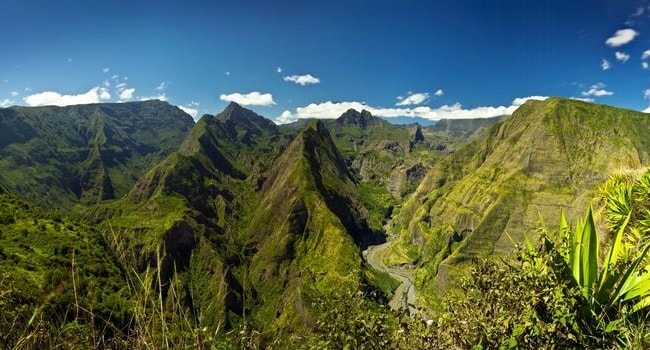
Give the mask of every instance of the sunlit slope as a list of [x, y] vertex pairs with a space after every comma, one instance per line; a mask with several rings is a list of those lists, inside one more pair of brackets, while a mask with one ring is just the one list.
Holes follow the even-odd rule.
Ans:
[[406, 202], [395, 220], [400, 239], [390, 258], [395, 262], [416, 262], [421, 268], [417, 281], [420, 288], [431, 290], [446, 285], [447, 277], [455, 274], [464, 263], [476, 258], [486, 257], [496, 252], [508, 252], [512, 246], [505, 231], [516, 241], [522, 241], [525, 233], [533, 238], [541, 216], [552, 223], [562, 208], [569, 217], [575, 217], [590, 201], [595, 186], [613, 172], [642, 167], [650, 162], [650, 139], [646, 136], [650, 128], [650, 117], [646, 114], [607, 106], [557, 98], [552, 98], [545, 101], [529, 101], [504, 121], [489, 128], [482, 135], [435, 166], [427, 175], [415, 193]]

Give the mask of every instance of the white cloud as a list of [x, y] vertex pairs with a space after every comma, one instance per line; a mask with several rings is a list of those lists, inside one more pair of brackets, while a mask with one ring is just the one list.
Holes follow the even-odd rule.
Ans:
[[[647, 89], [643, 91], [644, 99], [646, 99], [650, 100], [650, 89]], [[650, 113], [650, 106], [642, 111], [645, 113]]]
[[148, 96], [142, 97], [139, 98], [140, 101], [157, 100], [165, 102], [169, 100], [168, 99], [165, 93], [160, 93], [160, 94], [152, 96]]
[[630, 55], [623, 52], [616, 51], [615, 54], [616, 59], [619, 61], [624, 63], [625, 62], [630, 58]]
[[116, 85], [117, 90], [121, 92], [125, 89], [127, 84], [125, 83], [120, 83]]
[[135, 92], [135, 88], [127, 88], [122, 90], [121, 89], [119, 96], [119, 100], [120, 102], [124, 102], [132, 100]]
[[576, 100], [586, 102], [594, 102], [596, 101], [592, 98], [582, 98], [576, 97], [572, 97], [569, 99]]
[[5, 108], [10, 106], [13, 105], [14, 102], [8, 99], [5, 99], [0, 102], [0, 108]]
[[648, 70], [650, 69], [650, 64], [647, 63], [649, 62], [641, 62], [641, 65], [643, 69]]
[[592, 85], [589, 90], [581, 92], [582, 96], [596, 96], [594, 97], [610, 96], [614, 94], [615, 93], [605, 90], [606, 85], [602, 83], [598, 83], [593, 85]]
[[642, 55], [641, 59], [644, 60], [650, 57], [650, 48], [649, 50], [645, 50], [642, 54]]
[[430, 97], [428, 93], [409, 93], [407, 97], [403, 98], [398, 97], [400, 101], [395, 105], [397, 106], [401, 106], [418, 105], [423, 103], [427, 101]]
[[198, 110], [189, 106], [177, 106], [186, 113], [192, 116], [192, 118], [195, 118], [197, 116], [198, 112]]
[[309, 84], [316, 84], [320, 83], [320, 79], [315, 77], [310, 74], [305, 74], [307, 75], [294, 75], [283, 77], [284, 81], [290, 82], [294, 82], [295, 83], [303, 86]]
[[544, 96], [534, 95], [536, 96], [532, 96], [516, 98], [512, 101], [512, 105], [515, 106], [520, 106], [524, 104], [526, 102], [530, 100], [534, 100], [543, 101], [549, 98], [547, 97], [549, 96]]
[[224, 73], [226, 76], [230, 76], [230, 72], [229, 71], [225, 71]]
[[99, 91], [99, 96], [101, 100], [107, 100], [111, 98], [111, 94], [109, 92], [106, 88], [100, 88]]
[[626, 44], [632, 41], [639, 33], [633, 29], [625, 29], [617, 30], [614, 35], [606, 40], [606, 44], [611, 47], [618, 47]]
[[162, 82], [154, 89], [161, 92], [165, 90], [166, 90], [167, 86], [168, 88], [168, 83], [166, 82]]
[[16, 91], [11, 91], [10, 94], [12, 97], [16, 97], [20, 94]]
[[376, 116], [388, 118], [405, 116], [410, 117], [418, 117], [432, 120], [451, 119], [486, 118], [511, 114], [527, 100], [543, 100], [548, 97], [542, 96], [531, 96], [529, 97], [517, 98], [513, 100], [510, 106], [484, 106], [468, 109], [466, 109], [459, 103], [451, 105], [444, 105], [437, 108], [431, 108], [427, 106], [421, 106], [406, 108], [391, 108], [373, 107], [361, 102], [352, 101], [348, 102], [334, 102], [330, 101], [319, 103], [313, 103], [303, 107], [296, 108], [296, 112], [284, 111], [281, 116], [276, 119], [277, 123], [282, 123], [294, 121], [298, 119], [312, 118], [319, 119], [335, 119], [349, 109], [362, 110], [364, 109]]
[[610, 62], [606, 59], [602, 59], [600, 66], [602, 70], [608, 70], [612, 67], [611, 66]]
[[28, 106], [43, 106], [47, 105], [64, 106], [82, 104], [99, 103], [103, 94], [102, 88], [98, 87], [95, 87], [84, 93], [75, 95], [63, 95], [57, 92], [49, 91], [42, 92], [30, 95], [23, 99]]
[[108, 73], [110, 70], [110, 68], [106, 67], [104, 68], [102, 68], [103, 73]]
[[293, 122], [297, 120], [297, 117], [294, 117], [290, 111], [288, 110], [284, 110], [281, 115], [277, 118], [274, 120], [279, 124], [284, 124]]
[[444, 95], [444, 91], [442, 89], [438, 89], [434, 94], [434, 95], [439, 97]]
[[271, 94], [269, 93], [262, 93], [254, 91], [246, 94], [237, 93], [225, 94], [220, 94], [220, 100], [228, 102], [235, 102], [241, 105], [250, 105], [265, 106], [274, 105], [275, 103]]
[[281, 67], [277, 67], [276, 70], [276, 72], [279, 74], [283, 72], [281, 71], [283, 71]]

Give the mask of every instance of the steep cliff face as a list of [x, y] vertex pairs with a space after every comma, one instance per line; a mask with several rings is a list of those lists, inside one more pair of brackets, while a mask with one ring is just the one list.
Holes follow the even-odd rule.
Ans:
[[264, 303], [254, 316], [266, 328], [291, 326], [296, 327], [309, 323], [310, 312], [305, 305], [310, 305], [315, 292], [326, 296], [336, 290], [356, 289], [365, 281], [360, 247], [384, 239], [381, 233], [371, 231], [367, 223], [367, 212], [360, 202], [354, 183], [323, 122], [315, 122], [300, 133], [283, 155], [276, 161], [262, 190], [262, 200], [248, 228], [249, 245], [254, 246], [256, 251], [251, 260], [250, 277], [253, 286]]
[[[228, 324], [237, 315], [249, 314], [256, 329], [268, 330], [309, 326], [314, 293], [328, 293], [340, 287], [352, 290], [369, 284], [370, 274], [361, 257], [361, 248], [383, 239], [383, 233], [372, 230], [368, 224], [368, 212], [359, 199], [355, 182], [323, 122], [314, 122], [292, 138], [284, 134], [252, 112], [235, 105], [231, 105], [217, 117], [204, 116], [195, 126], [176, 152], [145, 174], [124, 199], [105, 205], [96, 214], [110, 220], [113, 226], [123, 230], [123, 237], [130, 247], [136, 247], [131, 263], [143, 269], [148, 266], [158, 268], [162, 279], [162, 291], [165, 296], [170, 282], [180, 279], [187, 304], [199, 312], [210, 308], [220, 310], [210, 321]], [[196, 286], [207, 286], [214, 282], [213, 287], [198, 291]]]
[[[418, 274], [419, 287], [430, 290], [446, 286], [448, 279], [463, 263], [499, 252], [508, 252], [512, 246], [504, 232], [508, 232], [515, 240], [522, 241], [525, 233], [533, 237], [541, 216], [551, 223], [562, 209], [574, 218], [590, 201], [595, 186], [604, 180], [610, 173], [623, 169], [640, 167], [649, 164], [650, 141], [639, 130], [648, 130], [650, 119], [647, 114], [562, 99], [553, 98], [545, 101], [530, 101], [517, 110], [511, 117], [491, 127], [474, 141], [438, 164], [429, 172], [415, 193], [407, 201], [396, 219], [396, 229], [400, 234], [401, 249], [395, 249], [393, 259], [416, 262], [423, 267]], [[408, 256], [397, 252], [414, 251], [414, 247], [419, 253]]]

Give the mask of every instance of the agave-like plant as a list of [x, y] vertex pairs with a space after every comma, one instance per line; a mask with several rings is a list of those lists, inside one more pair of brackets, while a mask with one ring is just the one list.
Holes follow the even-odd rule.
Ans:
[[586, 307], [581, 311], [586, 322], [591, 326], [606, 332], [614, 331], [617, 325], [629, 315], [650, 306], [650, 274], [647, 269], [646, 258], [650, 249], [650, 242], [646, 242], [639, 250], [631, 254], [624, 244], [624, 235], [629, 225], [632, 212], [628, 212], [624, 217], [613, 237], [605, 258], [599, 268], [599, 241], [591, 205], [584, 220], [578, 222], [575, 231], [571, 231], [563, 212], [560, 221], [560, 230], [569, 240], [568, 252], [564, 255], [565, 265], [560, 269], [567, 269], [571, 273], [558, 275], [570, 275], [573, 282], [580, 288]]

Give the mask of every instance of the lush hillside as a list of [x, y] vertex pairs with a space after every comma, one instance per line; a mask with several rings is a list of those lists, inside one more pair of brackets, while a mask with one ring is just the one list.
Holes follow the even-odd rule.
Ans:
[[75, 344], [81, 347], [91, 347], [99, 345], [100, 341], [93, 341], [93, 336], [98, 336], [104, 330], [107, 342], [114, 336], [127, 336], [131, 322], [133, 299], [124, 274], [108, 249], [100, 232], [91, 227], [76, 222], [57, 213], [45, 212], [9, 194], [0, 194], [0, 331], [0, 346], [7, 349], [14, 346], [51, 348], [61, 344]]
[[335, 292], [362, 290], [374, 276], [363, 264], [360, 248], [383, 240], [383, 235], [370, 229], [367, 222], [367, 211], [360, 202], [354, 181], [334, 145], [324, 124], [320, 122], [314, 122], [300, 133], [271, 169], [268, 180], [263, 187], [261, 195], [262, 200], [247, 228], [248, 245], [254, 247], [254, 252], [251, 256], [249, 278], [261, 302], [260, 308], [253, 313], [254, 322], [267, 331], [276, 332], [289, 326], [299, 329], [306, 326], [311, 326], [314, 315], [313, 304], [316, 298], [330, 296]]
[[356, 184], [323, 123], [314, 122], [294, 136], [284, 134], [263, 117], [232, 103], [221, 115], [203, 117], [194, 127], [178, 150], [145, 174], [125, 198], [102, 205], [95, 213], [95, 220], [105, 223], [119, 237], [110, 244], [124, 264], [144, 273], [147, 266], [160, 270], [162, 295], [169, 297], [169, 286], [173, 285], [185, 295], [180, 302], [194, 314], [206, 315], [198, 320], [197, 327], [230, 328], [249, 323], [272, 339], [278, 329], [295, 331], [311, 327], [314, 311], [311, 305], [315, 299], [347, 285], [349, 290], [381, 284], [380, 275], [366, 267], [361, 258], [361, 248], [382, 239], [384, 234], [369, 225], [368, 212], [359, 198]]
[[509, 252], [512, 246], [506, 232], [516, 241], [522, 242], [525, 233], [534, 238], [540, 216], [551, 223], [562, 208], [570, 216], [574, 217], [587, 206], [597, 185], [613, 172], [639, 168], [650, 163], [650, 140], [645, 136], [650, 127], [650, 119], [647, 114], [565, 99], [552, 98], [545, 101], [530, 101], [517, 110], [512, 116], [486, 130], [482, 135], [435, 166], [427, 175], [415, 193], [406, 202], [395, 220], [395, 229], [401, 237], [390, 258], [393, 262], [414, 263], [418, 266], [417, 285], [428, 295], [446, 285], [448, 276], [458, 274], [459, 268], [476, 259], [489, 256], [496, 252]]
[[[157, 348], [345, 348], [466, 348], [479, 343], [486, 347], [589, 347], [625, 343], [621, 334], [642, 331], [643, 319], [629, 318], [612, 325], [587, 314], [582, 294], [558, 261], [566, 254], [568, 229], [554, 230], [561, 208], [570, 219], [580, 216], [594, 196], [597, 188], [612, 172], [629, 174], [609, 181], [601, 192], [601, 211], [608, 215], [608, 230], [621, 223], [624, 210], [632, 211], [626, 249], [644, 242], [649, 174], [637, 179], [650, 162], [650, 118], [647, 114], [570, 100], [528, 101], [510, 117], [465, 121], [444, 121], [435, 127], [395, 126], [366, 112], [350, 110], [334, 121], [306, 121], [282, 127], [232, 102], [221, 114], [204, 116], [195, 124], [174, 107], [161, 102], [87, 106], [1, 109], [0, 188], [0, 339], [0, 347], [64, 347]], [[401, 295], [408, 304], [412, 294], [432, 308], [401, 313], [388, 309], [387, 300]], [[386, 268], [379, 272], [364, 261], [363, 249], [387, 240], [392, 240], [377, 250]], [[530, 246], [511, 258], [512, 242], [535, 241], [539, 232], [546, 234], [539, 249]], [[417, 292], [400, 293], [390, 273], [414, 283]], [[82, 217], [86, 224], [70, 219], [52, 206]], [[461, 296], [446, 295], [452, 280]], [[499, 253], [505, 262], [481, 262]], [[540, 215], [550, 227], [540, 232]], [[643, 337], [625, 336], [643, 343]]]
[[106, 199], [119, 198], [128, 192], [138, 178], [150, 168], [176, 149], [193, 124], [192, 118], [181, 110], [164, 102], [156, 101], [147, 101], [118, 104], [102, 104], [61, 107], [13, 107], [0, 110], [0, 181], [9, 191], [44, 207], [60, 209], [69, 209], [79, 202], [90, 204]]

